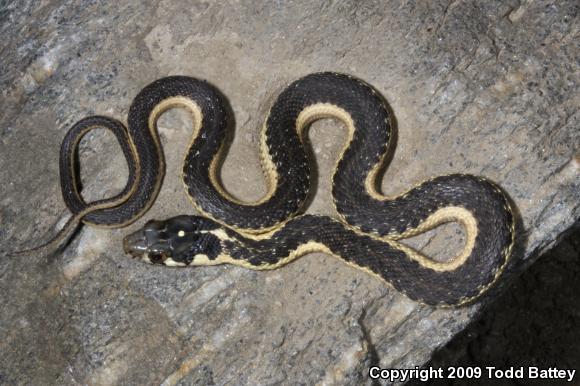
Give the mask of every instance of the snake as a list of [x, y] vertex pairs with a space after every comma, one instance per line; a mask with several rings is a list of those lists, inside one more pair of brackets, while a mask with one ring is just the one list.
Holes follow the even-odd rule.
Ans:
[[[218, 177], [231, 124], [225, 99], [216, 87], [203, 80], [185, 76], [169, 76], [155, 81], [143, 88], [133, 100], [128, 113], [127, 126], [110, 117], [92, 116], [80, 120], [68, 131], [61, 145], [59, 168], [63, 198], [72, 215], [66, 226], [43, 248], [62, 244], [68, 230], [80, 223], [101, 227], [123, 227], [141, 217], [153, 203], [161, 187], [165, 171], [164, 155], [157, 129], [157, 118], [171, 107], [185, 108], [192, 116], [193, 132], [184, 157], [182, 180], [188, 195], [199, 215], [182, 215], [163, 220], [152, 220], [123, 239], [123, 249], [129, 255], [148, 263], [174, 267], [203, 266], [230, 264], [256, 270], [277, 269], [309, 253], [320, 252], [334, 256], [350, 266], [368, 273], [415, 301], [432, 306], [460, 306], [475, 301], [498, 282], [512, 254], [515, 236], [513, 211], [506, 195], [499, 186], [487, 178], [466, 174], [452, 174], [430, 178], [394, 197], [381, 193], [380, 184], [393, 140], [393, 117], [387, 102], [375, 88], [354, 76], [331, 72], [308, 74], [293, 82], [280, 93], [267, 114], [260, 135], [260, 162], [266, 178], [267, 190], [263, 197], [253, 202], [241, 201], [226, 190]], [[109, 129], [118, 141], [128, 165], [129, 177], [123, 190], [113, 197], [87, 203], [80, 193], [75, 153], [82, 137], [95, 128]], [[324, 118], [336, 119], [346, 127], [348, 136], [332, 173], [332, 197], [338, 218], [304, 213], [312, 182], [312, 171], [305, 134], [311, 123]], [[464, 247], [457, 255], [443, 261], [435, 260], [401, 242], [449, 222], [458, 223], [464, 230]]]

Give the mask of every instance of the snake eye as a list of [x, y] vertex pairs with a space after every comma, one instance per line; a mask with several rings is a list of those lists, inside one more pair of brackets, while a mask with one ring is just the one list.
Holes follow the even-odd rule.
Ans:
[[153, 264], [162, 264], [165, 259], [165, 255], [163, 253], [159, 252], [153, 252], [149, 254], [149, 258]]

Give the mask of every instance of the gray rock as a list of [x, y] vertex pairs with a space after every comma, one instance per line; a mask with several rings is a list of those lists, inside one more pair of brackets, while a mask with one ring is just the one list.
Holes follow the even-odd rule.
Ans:
[[[544, 2], [493, 1], [479, 2], [351, 1], [246, 3], [173, 0], [112, 2], [3, 1], [0, 8], [2, 108], [0, 112], [1, 251], [38, 243], [68, 214], [58, 192], [58, 152], [60, 141], [73, 122], [94, 112], [123, 119], [133, 96], [148, 82], [168, 74], [187, 74], [212, 81], [229, 99], [237, 120], [236, 136], [221, 172], [227, 189], [244, 200], [257, 199], [266, 191], [257, 156], [259, 127], [274, 97], [290, 81], [313, 71], [330, 70], [352, 73], [375, 86], [389, 102], [397, 119], [398, 139], [393, 161], [383, 179], [384, 193], [398, 193], [426, 177], [454, 172], [484, 175], [498, 182], [511, 196], [521, 215], [516, 273], [533, 261], [580, 218], [580, 178], [579, 9], [576, 1]], [[85, 227], [61, 256], [3, 258], [0, 267], [1, 314], [0, 319], [0, 384], [156, 384], [171, 385], [250, 384], [369, 384], [366, 372], [370, 365], [413, 368], [427, 362], [433, 352], [461, 330], [476, 316], [482, 304], [452, 310], [436, 309], [414, 303], [383, 284], [327, 255], [311, 255], [277, 271], [256, 273], [233, 267], [174, 270], [141, 265], [123, 256], [119, 243], [124, 234], [143, 224], [145, 218], [126, 230], [98, 230]], [[160, 196], [146, 218], [163, 218], [192, 211], [178, 176], [191, 124], [186, 113], [171, 111], [158, 122], [169, 168]], [[108, 197], [123, 187], [128, 171], [112, 136], [95, 131], [81, 145], [85, 198]], [[317, 162], [320, 183], [309, 211], [331, 215], [329, 175], [347, 134], [332, 121], [316, 122], [309, 132]], [[459, 248], [462, 238], [458, 227], [445, 226], [411, 242], [437, 258], [448, 253], [450, 240]]]

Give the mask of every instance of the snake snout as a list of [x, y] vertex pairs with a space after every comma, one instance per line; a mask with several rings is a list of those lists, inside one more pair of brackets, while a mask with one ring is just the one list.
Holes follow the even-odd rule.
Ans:
[[140, 257], [144, 255], [147, 251], [147, 244], [145, 234], [142, 229], [138, 231], [133, 233], [126, 236], [123, 240], [123, 248], [125, 253], [130, 255], [134, 257]]

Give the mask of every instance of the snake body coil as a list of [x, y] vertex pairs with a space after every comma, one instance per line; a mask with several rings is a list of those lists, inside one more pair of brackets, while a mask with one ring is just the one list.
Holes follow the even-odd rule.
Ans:
[[[127, 131], [119, 122], [103, 117], [89, 117], [77, 123], [66, 136], [61, 149], [61, 183], [65, 201], [75, 218], [96, 226], [122, 226], [135, 220], [149, 208], [158, 193], [165, 170], [162, 150], [156, 128], [156, 119], [167, 109], [178, 106], [187, 108], [193, 116], [194, 132], [183, 166], [183, 180], [194, 205], [203, 216], [180, 216], [164, 221], [151, 221], [123, 241], [126, 252], [150, 262], [174, 266], [234, 264], [253, 269], [275, 269], [309, 252], [321, 251], [339, 257], [348, 264], [378, 277], [413, 299], [432, 305], [460, 305], [478, 298], [498, 279], [510, 256], [514, 241], [514, 221], [508, 201], [500, 189], [486, 179], [468, 175], [449, 175], [430, 179], [396, 197], [384, 197], [377, 189], [377, 175], [384, 163], [392, 133], [389, 113], [383, 100], [372, 87], [350, 76], [333, 73], [320, 73], [307, 76], [294, 82], [281, 93], [268, 114], [261, 136], [261, 160], [268, 184], [267, 194], [258, 202], [242, 203], [227, 193], [216, 177], [228, 126], [225, 104], [220, 94], [206, 82], [187, 77], [169, 77], [153, 82], [137, 95], [129, 111]], [[75, 180], [74, 151], [81, 137], [94, 127], [107, 127], [117, 136], [129, 165], [129, 180], [124, 190], [113, 198], [87, 204], [82, 199]], [[303, 144], [305, 128], [315, 120], [327, 117], [337, 118], [347, 126], [349, 137], [333, 174], [332, 193], [340, 221], [326, 217], [309, 215], [296, 216], [308, 196], [311, 175], [307, 153]], [[447, 262], [437, 262], [402, 244], [397, 240], [420, 234], [450, 220], [461, 223], [466, 231], [466, 246], [459, 255]]]

